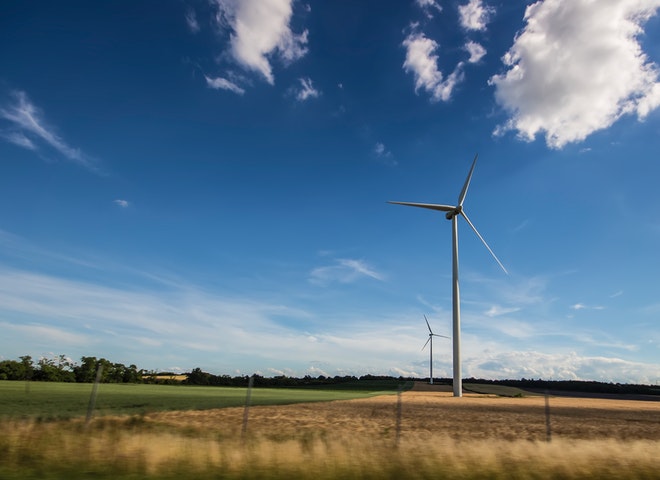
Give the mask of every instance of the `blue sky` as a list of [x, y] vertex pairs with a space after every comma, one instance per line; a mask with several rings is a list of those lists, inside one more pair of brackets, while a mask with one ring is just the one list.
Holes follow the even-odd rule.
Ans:
[[[186, 371], [197, 366], [217, 374], [310, 375], [380, 374], [428, 376], [426, 314], [436, 333], [451, 335], [451, 227], [440, 213], [386, 204], [388, 200], [455, 203], [476, 152], [479, 158], [464, 207], [509, 272], [506, 276], [466, 224], [459, 226], [464, 377], [577, 379], [654, 383], [660, 381], [660, 193], [658, 189], [660, 137], [660, 0], [433, 1], [334, 2], [277, 0], [161, 2], [2, 2], [0, 17], [0, 356], [96, 355], [149, 369]], [[434, 375], [451, 377], [451, 342], [436, 338]]]

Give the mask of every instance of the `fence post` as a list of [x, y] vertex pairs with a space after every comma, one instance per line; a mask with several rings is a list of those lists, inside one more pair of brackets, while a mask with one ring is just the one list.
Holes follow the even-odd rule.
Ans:
[[91, 420], [93, 415], [93, 411], [95, 407], [96, 399], [98, 391], [98, 384], [100, 383], [102, 375], [103, 364], [99, 362], [96, 375], [89, 401], [87, 413], [86, 418], [86, 425], [88, 425]]
[[242, 430], [242, 437], [245, 437], [247, 431], [247, 427], [249, 414], [249, 410], [251, 402], [251, 395], [254, 382], [254, 374], [249, 379], [245, 405], [244, 410]]
[[402, 407], [402, 394], [403, 384], [399, 384], [399, 387], [397, 393], [397, 402], [396, 425], [396, 434], [395, 445], [397, 448], [399, 447], [401, 431]]
[[551, 431], [550, 410], [549, 393], [546, 389], [545, 394], [545, 408], [546, 430], [546, 440], [548, 443], [551, 442], [552, 433]]

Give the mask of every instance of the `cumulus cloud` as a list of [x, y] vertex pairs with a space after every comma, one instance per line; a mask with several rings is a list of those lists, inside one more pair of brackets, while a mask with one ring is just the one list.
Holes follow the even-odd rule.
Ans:
[[27, 149], [35, 151], [39, 149], [35, 141], [43, 142], [53, 148], [68, 160], [92, 170], [97, 170], [95, 163], [92, 159], [76, 148], [70, 146], [56, 134], [53, 128], [47, 125], [43, 118], [40, 109], [32, 103], [24, 91], [16, 91], [11, 94], [14, 102], [0, 109], [0, 118], [10, 122], [10, 130], [2, 132], [2, 137], [10, 142]]
[[208, 86], [213, 89], [219, 89], [228, 90], [232, 92], [241, 95], [246, 91], [235, 83], [229, 80], [222, 77], [217, 77], [213, 78], [206, 76], [205, 77]]
[[300, 101], [304, 101], [310, 98], [315, 98], [320, 95], [320, 91], [314, 88], [312, 80], [309, 78], [299, 78], [300, 86], [296, 93], [296, 99]]
[[361, 278], [366, 277], [372, 278], [378, 280], [383, 280], [385, 277], [376, 271], [365, 262], [361, 260], [351, 259], [337, 259], [334, 265], [320, 267], [313, 269], [310, 275], [310, 282], [320, 285], [323, 285], [334, 282], [345, 283], [351, 283], [356, 281]]
[[258, 72], [265, 78], [268, 83], [273, 84], [274, 78], [269, 57], [276, 53], [287, 63], [291, 62], [304, 56], [307, 52], [307, 29], [300, 34], [293, 33], [290, 27], [293, 0], [214, 0], [218, 10], [216, 18], [217, 24], [221, 27], [225, 27], [231, 30], [230, 37], [231, 54], [235, 60], [245, 68]]
[[513, 45], [502, 59], [508, 71], [490, 78], [490, 84], [494, 86], [496, 100], [510, 115], [510, 119], [494, 131], [498, 135], [513, 130], [525, 141], [533, 141], [538, 133], [545, 134], [545, 142], [550, 148], [559, 149], [569, 143], [582, 141], [591, 133], [609, 127], [624, 114], [636, 114], [640, 121], [660, 105], [660, 84], [658, 80], [658, 66], [650, 61], [638, 42], [638, 38], [643, 32], [642, 26], [660, 7], [660, 0], [613, 0], [606, 2], [596, 2], [589, 0], [544, 0], [528, 6], [525, 13], [526, 26], [516, 37]]
[[121, 199], [117, 199], [113, 202], [117, 205], [122, 208], [128, 208], [130, 204], [127, 200]]
[[478, 31], [486, 29], [486, 26], [494, 12], [494, 8], [483, 4], [483, 0], [470, 0], [467, 4], [458, 6], [460, 23], [463, 28], [467, 30], [473, 30]]
[[478, 43], [472, 41], [469, 41], [465, 44], [465, 48], [471, 56], [468, 60], [469, 63], [476, 63], [480, 61], [487, 53], [484, 47]]
[[430, 93], [433, 101], [448, 101], [457, 83], [461, 81], [463, 77], [462, 69], [463, 63], [459, 63], [453, 72], [445, 79], [442, 73], [438, 68], [438, 57], [435, 53], [438, 48], [438, 44], [433, 40], [418, 32], [413, 32], [403, 41], [403, 45], [406, 49], [406, 57], [403, 67], [405, 71], [413, 73], [415, 78], [415, 90], [416, 94], [422, 88]]
[[657, 366], [618, 358], [595, 356], [584, 356], [574, 352], [564, 353], [547, 353], [535, 351], [515, 351], [509, 352], [496, 353], [465, 359], [465, 376], [500, 379], [513, 378], [539, 378], [551, 380], [589, 380], [626, 383], [631, 382], [649, 384], [654, 383], [657, 378]]

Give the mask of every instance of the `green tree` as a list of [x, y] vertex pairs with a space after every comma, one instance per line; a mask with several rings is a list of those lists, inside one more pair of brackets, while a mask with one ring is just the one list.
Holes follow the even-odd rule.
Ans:
[[76, 382], [83, 383], [91, 383], [95, 381], [97, 366], [98, 361], [97, 361], [96, 357], [82, 356], [80, 365], [74, 367], [74, 373]]

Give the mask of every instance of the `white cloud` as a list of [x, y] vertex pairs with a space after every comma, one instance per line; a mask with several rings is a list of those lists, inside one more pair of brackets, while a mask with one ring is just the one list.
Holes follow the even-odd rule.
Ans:
[[379, 273], [372, 268], [365, 262], [361, 260], [349, 259], [338, 259], [334, 265], [315, 268], [310, 274], [310, 282], [320, 285], [325, 285], [332, 282], [347, 283], [351, 283], [356, 281], [361, 278], [366, 277], [372, 278], [378, 280], [384, 280], [384, 276]]
[[516, 312], [521, 309], [517, 307], [510, 307], [506, 308], [498, 305], [492, 305], [484, 314], [490, 317], [496, 317], [507, 314]]
[[200, 31], [200, 27], [194, 10], [190, 9], [186, 13], [185, 17], [186, 23], [188, 27], [192, 33], [197, 33]]
[[63, 140], [44, 122], [41, 112], [29, 99], [26, 93], [22, 91], [17, 91], [12, 94], [14, 103], [4, 108], [0, 108], [0, 117], [10, 122], [15, 130], [1, 135], [7, 140], [22, 147], [32, 150], [38, 150], [34, 140], [41, 140], [56, 150], [69, 160], [94, 171], [98, 170], [93, 160], [78, 149], [71, 147]]
[[658, 369], [656, 365], [629, 361], [624, 359], [595, 356], [583, 356], [573, 352], [551, 354], [535, 351], [515, 351], [509, 352], [487, 353], [478, 357], [465, 358], [464, 377], [473, 376], [478, 378], [511, 379], [527, 378], [532, 379], [563, 380], [588, 380], [626, 383], [631, 382], [649, 384], [654, 384], [658, 376]]
[[312, 80], [309, 78], [300, 78], [299, 80], [301, 85], [300, 89], [296, 92], [296, 99], [300, 101], [304, 101], [310, 98], [316, 98], [320, 95], [320, 91], [314, 88]]
[[416, 0], [417, 5], [421, 8], [429, 19], [433, 17], [432, 10], [436, 10], [438, 12], [442, 12], [442, 7], [437, 0]]
[[374, 149], [374, 153], [379, 157], [389, 157], [391, 156], [391, 152], [387, 150], [384, 144], [379, 142], [375, 145]]
[[[324, 375], [400, 374], [419, 376], [428, 375], [428, 353], [419, 351], [428, 334], [420, 312], [380, 310], [336, 312], [320, 317], [294, 306], [263, 300], [254, 290], [246, 297], [230, 297], [213, 294], [188, 283], [161, 285], [152, 290], [119, 280], [116, 288], [92, 282], [0, 267], [0, 326], [4, 334], [0, 339], [0, 348], [9, 359], [27, 354], [37, 357], [45, 352], [63, 353], [75, 358], [92, 354], [150, 369], [165, 369], [174, 364], [186, 371], [197, 366], [214, 373], [250, 373], [258, 371], [295, 376], [322, 371]], [[467, 329], [464, 333], [464, 375], [487, 378], [528, 378], [571, 379], [653, 383], [659, 377], [657, 365], [569, 352], [518, 351], [506, 343], [495, 342], [493, 334], [475, 335]], [[506, 322], [501, 317], [491, 323], [510, 337], [527, 341], [538, 333], [521, 322]], [[434, 357], [434, 370], [438, 376], [451, 376], [451, 343], [442, 340]], [[362, 261], [346, 259], [337, 262], [337, 266], [362, 277], [383, 277]], [[448, 334], [449, 325], [433, 321], [438, 334]], [[467, 315], [466, 326], [475, 322]]]
[[206, 81], [208, 86], [213, 89], [219, 89], [228, 90], [237, 94], [242, 95], [244, 94], [245, 90], [229, 80], [221, 77], [212, 78], [207, 76], [205, 76]]
[[487, 53], [484, 47], [478, 43], [472, 41], [468, 41], [465, 45], [465, 48], [471, 56], [468, 60], [469, 63], [478, 63]]
[[7, 132], [0, 135], [10, 142], [27, 149], [31, 150], [36, 151], [37, 149], [36, 145], [27, 137], [23, 133], [19, 132]]
[[456, 84], [463, 79], [462, 68], [462, 63], [459, 63], [453, 72], [444, 80], [443, 75], [438, 68], [438, 57], [435, 53], [439, 45], [435, 41], [424, 36], [424, 34], [413, 32], [404, 40], [403, 44], [406, 48], [406, 59], [403, 65], [404, 70], [413, 73], [415, 77], [415, 92], [422, 88], [431, 94], [432, 100], [436, 101], [440, 100], [444, 101], [448, 101]]
[[525, 13], [526, 26], [516, 37], [513, 45], [502, 59], [509, 70], [490, 79], [490, 84], [495, 86], [495, 99], [510, 114], [510, 119], [494, 131], [497, 135], [513, 129], [522, 140], [533, 141], [538, 133], [545, 133], [545, 141], [550, 148], [560, 149], [568, 143], [581, 141], [594, 132], [609, 127], [624, 114], [637, 114], [640, 121], [660, 105], [660, 85], [658, 81], [658, 66], [649, 61], [636, 38], [643, 33], [642, 25], [660, 8], [660, 0], [611, 0], [603, 3], [590, 0], [544, 0], [528, 6]]
[[377, 142], [373, 148], [373, 152], [376, 157], [380, 162], [384, 164], [392, 167], [398, 165], [398, 163], [393, 157], [392, 153], [386, 147], [383, 143]]
[[117, 199], [113, 202], [117, 205], [122, 208], [126, 208], [129, 207], [130, 203], [126, 200], [121, 199]]
[[494, 7], [486, 6], [484, 5], [482, 0], [470, 0], [467, 4], [458, 7], [461, 26], [467, 30], [485, 30], [488, 22], [495, 11]]
[[582, 303], [577, 303], [569, 307], [574, 310], [586, 310], [584, 309], [593, 310], [604, 310], [605, 307], [597, 305], [593, 306], [589, 306]]
[[287, 64], [307, 54], [307, 30], [298, 35], [292, 32], [289, 25], [292, 14], [292, 6], [293, 0], [214, 0], [218, 8], [216, 19], [219, 26], [228, 26], [231, 30], [230, 40], [232, 57], [246, 68], [260, 73], [271, 84], [275, 83], [271, 65], [268, 57], [277, 52]]

